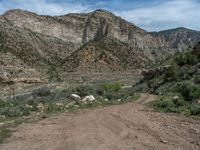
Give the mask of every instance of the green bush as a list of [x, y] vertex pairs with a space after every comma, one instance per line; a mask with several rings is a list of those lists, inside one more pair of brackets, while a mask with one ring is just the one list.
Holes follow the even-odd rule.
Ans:
[[189, 106], [189, 110], [191, 115], [200, 115], [200, 105], [198, 104], [194, 104], [196, 103], [192, 104]]
[[2, 144], [5, 139], [10, 137], [11, 135], [11, 130], [4, 128], [0, 128], [0, 144]]
[[193, 65], [197, 63], [198, 63], [198, 55], [197, 55], [192, 52], [186, 52], [188, 53], [181, 54], [176, 57], [175, 60], [176, 63], [181, 66], [186, 65]]
[[97, 95], [103, 96], [107, 93], [106, 92], [103, 88], [97, 88], [97, 89], [96, 91]]
[[156, 101], [152, 103], [154, 104], [152, 105], [155, 110], [161, 112], [166, 112], [181, 113], [187, 115], [200, 115], [200, 105], [196, 103], [193, 103], [185, 101], [184, 99], [180, 97], [179, 99], [173, 99], [172, 97], [164, 96], [160, 98]]
[[173, 102], [171, 100], [163, 98], [160, 99], [153, 104], [153, 107], [158, 111], [171, 112], [171, 110], [173, 107]]
[[200, 75], [196, 75], [193, 80], [195, 84], [200, 84]]
[[163, 112], [169, 112], [178, 113], [185, 112], [187, 108], [186, 105], [187, 107], [187, 103], [183, 101], [185, 100], [180, 99], [176, 100], [172, 100], [172, 98], [168, 97], [163, 97], [153, 103], [153, 106], [156, 111]]
[[15, 101], [4, 101], [0, 100], [0, 115], [3, 115], [7, 117], [13, 117], [24, 116], [28, 116], [30, 114], [29, 110], [25, 105], [25, 104]]
[[119, 82], [116, 82], [112, 83], [105, 83], [100, 85], [99, 87], [107, 92], [111, 91], [115, 91], [116, 92], [120, 90], [124, 85], [123, 83]]
[[181, 98], [177, 99], [172, 99], [172, 100], [174, 107], [177, 107], [175, 108], [182, 106], [183, 106], [187, 103]]
[[20, 106], [10, 107], [1, 108], [0, 113], [0, 115], [4, 115], [6, 117], [15, 117], [24, 116], [28, 116], [30, 114], [29, 110], [26, 106], [22, 105], [18, 105]]
[[166, 72], [164, 76], [164, 79], [168, 81], [169, 80], [177, 80], [178, 76], [178, 65], [176, 63], [172, 62], [171, 65], [171, 66]]
[[177, 84], [176, 88], [176, 92], [178, 92], [183, 96], [184, 100], [191, 102], [192, 102], [196, 99], [200, 98], [200, 85], [197, 85], [190, 81], [184, 81], [186, 82], [181, 82]]

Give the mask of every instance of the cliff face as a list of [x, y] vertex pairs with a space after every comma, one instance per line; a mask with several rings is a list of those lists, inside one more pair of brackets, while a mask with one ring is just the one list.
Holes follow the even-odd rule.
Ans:
[[115, 15], [107, 11], [101, 10], [97, 10], [93, 12], [85, 14], [70, 14], [62, 16], [55, 17], [45, 16], [40, 16], [36, 14], [25, 11], [19, 10], [13, 10], [6, 12], [3, 16], [17, 27], [29, 29], [32, 31], [37, 32], [42, 34], [56, 37], [66, 41], [70, 41], [76, 43], [80, 43], [82, 44], [95, 39], [100, 39], [106, 36], [111, 36], [120, 40], [129, 42], [133, 45], [137, 47], [143, 48], [148, 46], [152, 46], [152, 44], [156, 44], [157, 40], [145, 31]]
[[168, 47], [175, 49], [179, 50], [177, 51], [182, 51], [190, 46], [194, 46], [200, 39], [200, 32], [198, 31], [191, 30], [186, 28], [181, 28], [183, 27], [179, 28], [178, 28], [170, 30], [162, 31], [155, 34], [155, 35], [161, 39], [161, 41], [164, 41]]
[[[91, 68], [102, 71], [106, 70], [121, 70], [129, 68], [143, 67], [149, 63], [146, 62], [156, 62], [156, 61], [170, 56], [180, 51], [184, 51], [189, 45], [194, 46], [200, 38], [200, 32], [182, 28], [158, 32], [150, 33], [119, 17], [110, 12], [103, 10], [97, 10], [93, 12], [81, 14], [69, 14], [61, 16], [44, 16], [26, 11], [18, 10], [11, 10], [0, 16], [0, 45], [1, 51], [3, 50], [9, 52], [25, 64], [42, 70], [46, 69], [54, 70], [59, 67], [65, 69], [59, 71], [79, 71], [87, 66], [88, 70]], [[100, 57], [103, 49], [106, 51], [105, 57]], [[99, 45], [104, 45], [104, 47], [99, 47]], [[141, 63], [143, 65], [137, 65]], [[91, 45], [91, 40], [93, 44]]]

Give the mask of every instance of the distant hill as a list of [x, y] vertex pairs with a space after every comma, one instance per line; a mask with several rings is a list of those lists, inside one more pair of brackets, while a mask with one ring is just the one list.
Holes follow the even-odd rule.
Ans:
[[[136, 68], [143, 68], [148, 65], [169, 57], [181, 51], [186, 51], [189, 45], [194, 46], [200, 39], [200, 32], [184, 28], [180, 28], [158, 32], [148, 32], [106, 10], [97, 10], [93, 12], [80, 14], [74, 13], [55, 17], [49, 16], [38, 15], [34, 13], [17, 9], [18, 10], [11, 10], [0, 16], [0, 52], [1, 54], [16, 60], [13, 66], [23, 67], [35, 69], [47, 78], [56, 76], [63, 72], [106, 72], [121, 71], [125, 70], [132, 71]], [[2, 67], [6, 68], [7, 65], [12, 65], [5, 60], [1, 60]]]

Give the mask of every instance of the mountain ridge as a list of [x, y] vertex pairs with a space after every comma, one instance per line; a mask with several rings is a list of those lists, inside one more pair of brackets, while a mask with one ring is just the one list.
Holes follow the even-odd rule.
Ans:
[[[53, 74], [58, 74], [57, 67], [59, 72], [74, 71], [84, 71], [82, 68], [89, 72], [91, 67], [93, 71], [104, 71], [100, 66], [104, 63], [106, 67], [105, 72], [129, 69], [131, 71], [137, 68], [144, 67], [149, 64], [155, 63], [160, 60], [165, 59], [179, 52], [187, 50], [189, 45], [192, 46], [196, 44], [200, 39], [200, 32], [184, 28], [179, 28], [156, 32], [148, 32], [125, 20], [109, 11], [100, 9], [89, 13], [74, 13], [58, 16], [39, 15], [28, 11], [18, 9], [8, 11], [2, 15], [0, 15], [0, 33], [2, 38], [0, 41], [1, 48], [3, 46], [6, 51], [10, 52], [25, 64], [40, 71], [48, 74], [53, 71]], [[103, 57], [99, 57], [102, 53], [99, 47], [99, 43], [107, 45], [105, 49], [108, 56]], [[80, 62], [85, 62], [79, 66], [77, 66], [77, 57]], [[87, 58], [92, 60], [96, 59], [96, 62], [86, 62]], [[83, 54], [92, 55], [87, 57]], [[140, 61], [142, 65], [137, 66]], [[103, 39], [113, 39], [107, 41]], [[117, 41], [113, 45], [112, 41]], [[89, 51], [91, 47], [93, 50]], [[70, 66], [65, 64], [71, 64]], [[126, 57], [128, 61], [125, 58]]]

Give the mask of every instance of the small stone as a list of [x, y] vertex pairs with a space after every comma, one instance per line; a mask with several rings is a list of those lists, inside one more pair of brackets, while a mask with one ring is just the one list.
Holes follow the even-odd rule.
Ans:
[[0, 127], [3, 127], [5, 124], [6, 123], [0, 122]]
[[139, 136], [135, 135], [135, 139], [138, 139], [138, 137]]
[[57, 106], [63, 106], [63, 103], [56, 103]]
[[116, 100], [119, 102], [121, 102], [121, 99]]
[[41, 103], [39, 103], [37, 107], [42, 113], [45, 109], [44, 105]]
[[34, 108], [32, 107], [34, 106], [26, 104], [25, 106], [30, 109]]
[[163, 139], [160, 139], [160, 142], [165, 144], [169, 142], [168, 141]]

